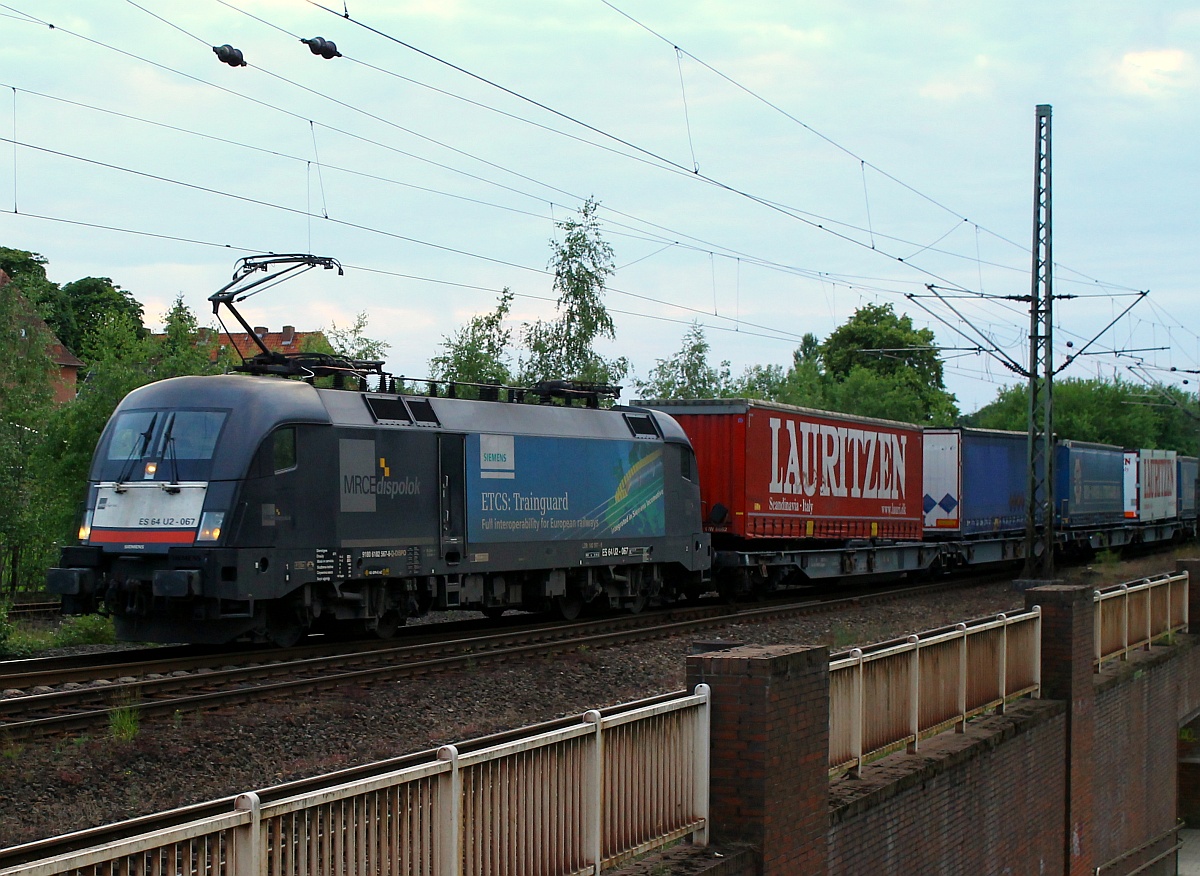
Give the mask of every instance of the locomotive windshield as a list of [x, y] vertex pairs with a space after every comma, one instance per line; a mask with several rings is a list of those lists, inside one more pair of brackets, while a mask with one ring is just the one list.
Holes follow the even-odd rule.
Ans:
[[141, 469], [134, 472], [131, 463], [141, 460], [165, 460], [169, 465], [156, 468], [157, 479], [205, 479], [228, 412], [219, 410], [134, 410], [119, 413], [111, 427], [108, 444], [103, 456], [97, 460], [101, 467], [98, 479], [122, 481], [133, 475], [137, 480], [144, 477]]

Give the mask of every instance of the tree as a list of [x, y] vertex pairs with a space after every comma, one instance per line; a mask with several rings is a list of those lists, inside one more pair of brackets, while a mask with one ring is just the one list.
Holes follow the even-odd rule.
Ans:
[[386, 342], [366, 337], [365, 332], [369, 319], [367, 312], [360, 312], [356, 315], [354, 323], [345, 329], [339, 328], [335, 322], [331, 322], [330, 328], [323, 331], [334, 353], [352, 359], [371, 361], [382, 361], [391, 344]]
[[645, 398], [674, 399], [699, 398], [714, 398], [727, 396], [732, 386], [728, 361], [722, 361], [719, 366], [710, 365], [707, 358], [710, 348], [702, 327], [694, 321], [684, 335], [681, 349], [675, 355], [665, 359], [658, 359], [646, 382], [638, 382], [638, 390]]
[[[437, 380], [470, 383], [495, 383], [505, 385], [513, 383], [513, 378], [507, 359], [507, 350], [511, 344], [512, 330], [504, 325], [510, 311], [513, 294], [506, 286], [501, 293], [495, 309], [491, 312], [472, 316], [465, 325], [452, 335], [443, 336], [442, 353], [429, 360], [431, 378]], [[471, 397], [475, 393], [465, 393]]]
[[[1197, 411], [1197, 398], [1174, 387], [1149, 387], [1120, 380], [1081, 379], [1069, 378], [1054, 383], [1054, 432], [1061, 437], [1133, 448], [1154, 448], [1175, 449], [1192, 456], [1198, 451], [1197, 422], [1186, 415]], [[1028, 427], [1028, 389], [1024, 384], [1000, 389], [995, 400], [965, 419], [968, 424], [980, 427], [1026, 431]]]
[[[915, 329], [908, 315], [897, 316], [890, 304], [864, 306], [858, 309], [847, 322], [835, 329], [818, 349], [826, 375], [836, 384], [846, 383], [856, 369], [863, 369], [883, 379], [878, 390], [892, 397], [896, 402], [909, 393], [915, 396], [915, 405], [906, 402], [902, 407], [917, 414], [911, 422], [935, 424], [950, 423], [958, 414], [954, 397], [945, 388], [942, 365], [932, 329]], [[868, 374], [859, 374], [849, 387], [838, 393], [844, 405], [851, 398], [857, 399], [861, 392], [872, 393]], [[864, 398], [855, 405], [869, 401]]]
[[157, 348], [153, 350], [152, 376], [156, 379], [188, 375], [216, 374], [221, 370], [213, 361], [212, 352], [217, 345], [215, 339], [201, 333], [195, 314], [185, 305], [181, 294], [175, 300], [171, 308], [163, 317], [165, 328], [164, 336], [157, 340]]
[[527, 383], [562, 378], [610, 384], [620, 380], [629, 372], [629, 363], [624, 357], [608, 361], [594, 350], [596, 339], [615, 337], [614, 324], [603, 302], [608, 277], [615, 272], [612, 247], [602, 238], [596, 212], [599, 204], [590, 197], [580, 209], [578, 218], [568, 218], [556, 224], [562, 233], [562, 241], [551, 240], [552, 257], [549, 263], [554, 272], [553, 288], [558, 294], [556, 319], [523, 325], [525, 355], [520, 362], [521, 379]]
[[838, 409], [829, 398], [829, 381], [822, 367], [819, 342], [813, 333], [804, 333], [800, 344], [793, 353], [793, 363], [786, 372], [779, 366], [754, 366], [747, 368], [738, 382], [742, 389], [741, 393], [749, 397], [767, 399], [800, 406], [821, 409]]
[[43, 563], [47, 540], [43, 536], [43, 508], [37, 500], [37, 484], [41, 473], [33, 458], [46, 439], [43, 428], [51, 404], [54, 367], [49, 355], [50, 334], [30, 303], [14, 284], [0, 289], [0, 348], [6, 352], [0, 359], [0, 494], [5, 498], [0, 504], [0, 582], [5, 581], [10, 592], [18, 583], [30, 578], [29, 570]]
[[111, 316], [120, 315], [126, 318], [129, 324], [135, 326], [137, 334], [141, 337], [149, 335], [143, 324], [143, 307], [129, 292], [114, 284], [111, 279], [104, 277], [85, 277], [62, 286], [60, 310], [52, 318], [47, 320], [55, 334], [64, 345], [85, 359], [80, 351], [89, 346], [89, 339], [95, 327]]

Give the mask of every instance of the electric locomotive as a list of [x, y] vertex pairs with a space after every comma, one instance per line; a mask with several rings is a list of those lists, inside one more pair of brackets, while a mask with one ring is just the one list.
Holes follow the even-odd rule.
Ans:
[[638, 611], [646, 601], [698, 588], [710, 563], [708, 536], [702, 532], [694, 455], [684, 432], [669, 416], [648, 410], [515, 403], [322, 388], [276, 376], [229, 375], [173, 378], [136, 389], [120, 403], [104, 432], [94, 457], [79, 545], [65, 548], [47, 583], [71, 613], [103, 608], [113, 616], [122, 640], [220, 642], [242, 639], [290, 643], [312, 627], [390, 634], [408, 617], [433, 609], [540, 610], [553, 606], [570, 618], [587, 602]]
[[551, 381], [526, 389], [475, 385], [479, 400], [455, 397], [462, 385], [428, 383], [429, 395], [409, 394], [375, 362], [311, 353], [269, 351], [232, 304], [254, 289], [315, 266], [342, 271], [335, 259], [308, 255], [267, 255], [240, 260], [232, 281], [210, 298], [216, 314], [224, 303], [261, 350], [227, 375], [172, 378], [133, 390], [118, 406], [102, 434], [92, 464], [78, 545], [63, 548], [59, 566], [48, 571], [47, 589], [63, 596], [64, 613], [108, 612], [123, 640], [213, 643], [242, 639], [290, 644], [312, 629], [389, 637], [407, 618], [434, 609], [477, 609], [494, 616], [508, 609], [556, 610], [571, 619], [587, 604], [636, 611], [652, 600], [695, 594], [707, 588], [711, 543], [701, 524], [697, 464], [686, 434], [669, 415], [641, 408], [600, 406], [620, 388]]

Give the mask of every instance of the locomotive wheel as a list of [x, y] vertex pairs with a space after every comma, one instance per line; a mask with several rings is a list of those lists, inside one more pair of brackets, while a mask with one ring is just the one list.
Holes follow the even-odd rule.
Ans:
[[405, 622], [405, 618], [401, 616], [399, 612], [394, 610], [389, 610], [381, 616], [374, 630], [375, 636], [380, 639], [390, 639], [394, 637], [399, 629]]
[[297, 615], [296, 611], [291, 606], [282, 606], [269, 611], [267, 618], [267, 636], [272, 643], [281, 648], [289, 648], [294, 646], [308, 634], [308, 627]]
[[572, 621], [578, 618], [582, 612], [584, 604], [581, 598], [576, 594], [569, 594], [564, 596], [554, 598], [554, 603], [556, 611], [564, 620]]
[[647, 604], [647, 599], [643, 594], [638, 594], [625, 604], [625, 610], [632, 614], [639, 614], [644, 610]]

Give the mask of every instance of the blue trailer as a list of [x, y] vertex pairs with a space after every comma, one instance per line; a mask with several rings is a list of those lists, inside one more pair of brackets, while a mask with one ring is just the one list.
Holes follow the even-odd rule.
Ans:
[[1026, 433], [966, 428], [926, 429], [924, 459], [924, 505], [926, 538], [949, 534], [982, 537], [1024, 531], [1027, 508], [1027, 463], [1028, 441]]
[[1178, 456], [1176, 460], [1177, 464], [1177, 516], [1182, 521], [1195, 521], [1197, 517], [1197, 479], [1200, 475], [1200, 461], [1195, 457]]
[[1122, 524], [1125, 519], [1124, 488], [1125, 454], [1123, 448], [1110, 445], [1068, 440], [1061, 440], [1056, 444], [1054, 466], [1056, 525], [1064, 529]]

